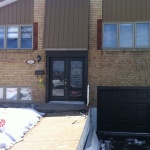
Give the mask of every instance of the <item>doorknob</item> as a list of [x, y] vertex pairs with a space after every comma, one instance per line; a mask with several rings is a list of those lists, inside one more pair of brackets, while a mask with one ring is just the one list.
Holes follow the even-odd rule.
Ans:
[[67, 82], [65, 81], [64, 83], [66, 87]]
[[64, 84], [66, 87], [67, 81], [66, 83], [66, 78]]

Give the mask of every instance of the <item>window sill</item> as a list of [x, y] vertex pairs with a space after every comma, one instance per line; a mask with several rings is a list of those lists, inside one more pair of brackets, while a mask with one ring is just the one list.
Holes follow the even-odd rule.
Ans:
[[0, 51], [6, 51], [4, 52], [8, 51], [19, 52], [28, 52], [26, 51], [33, 52], [35, 50], [33, 49], [0, 49]]
[[118, 49], [120, 48], [116, 49], [102, 49], [99, 51], [108, 51], [106, 52], [111, 51], [124, 51], [122, 52], [127, 51], [132, 51], [136, 52], [143, 51], [150, 51], [150, 48], [126, 48], [120, 49], [122, 48]]

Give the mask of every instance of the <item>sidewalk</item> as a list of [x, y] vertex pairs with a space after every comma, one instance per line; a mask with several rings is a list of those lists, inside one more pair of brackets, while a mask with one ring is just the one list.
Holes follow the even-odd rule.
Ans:
[[[52, 107], [51, 109], [48, 109], [48, 105], [38, 106], [37, 108], [42, 111], [42, 106], [44, 111], [50, 111], [51, 113], [47, 113], [45, 117], [42, 118], [38, 124], [25, 135], [24, 140], [20, 142], [15, 144], [10, 150], [76, 150], [77, 147], [81, 137], [87, 118], [83, 115], [81, 114], [79, 110], [70, 110], [68, 105], [61, 106], [62, 110], [62, 111], [57, 107], [58, 109], [55, 108], [56, 111], [52, 113], [53, 109], [55, 107], [49, 106]], [[64, 107], [68, 108], [68, 110], [64, 108]], [[82, 109], [82, 108], [83, 107], [79, 108]]]

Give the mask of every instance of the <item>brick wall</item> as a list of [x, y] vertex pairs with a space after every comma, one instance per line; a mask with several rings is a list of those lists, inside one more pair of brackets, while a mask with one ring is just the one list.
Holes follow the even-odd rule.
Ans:
[[102, 17], [102, 0], [91, 0], [90, 3], [90, 22], [89, 43], [89, 63], [88, 61], [89, 71], [88, 76], [90, 88], [90, 99], [94, 105], [97, 102], [92, 101], [93, 98], [97, 98], [97, 86], [150, 86], [150, 50], [138, 49], [140, 50], [126, 50], [128, 49], [120, 50], [113, 50], [109, 51], [103, 50], [97, 50], [97, 19], [101, 19]]
[[[36, 102], [44, 102], [45, 100], [45, 87], [39, 87], [38, 84], [39, 78], [35, 75], [34, 74], [35, 69], [38, 67], [36, 63], [32, 65], [27, 64], [26, 61], [30, 59], [32, 59], [36, 60], [37, 55], [39, 54], [42, 56], [42, 60], [40, 63], [40, 67], [45, 70], [45, 51], [43, 48], [43, 38], [44, 22], [45, 4], [45, 0], [34, 0], [34, 22], [38, 22], [38, 49], [36, 50], [0, 50], [0, 86], [19, 86], [17, 87], [24, 86], [31, 86], [33, 91], [33, 100]], [[45, 82], [45, 75], [43, 78]]]

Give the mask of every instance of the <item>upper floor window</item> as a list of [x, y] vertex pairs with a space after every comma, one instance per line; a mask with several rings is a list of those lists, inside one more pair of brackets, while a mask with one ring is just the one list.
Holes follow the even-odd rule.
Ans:
[[6, 33], [7, 39], [7, 44], [6, 48], [10, 48], [8, 49], [14, 48], [18, 48], [18, 33], [19, 35], [18, 31], [19, 33], [18, 29], [19, 31], [18, 27], [14, 26], [15, 27], [7, 27], [7, 35]]
[[33, 26], [27, 25], [29, 26], [23, 25], [19, 26], [15, 25], [17, 26], [3, 26], [5, 27], [0, 26], [0, 49], [32, 49], [33, 45], [32, 47], [33, 39]]
[[150, 23], [148, 22], [143, 22], [137, 23], [139, 22], [133, 23], [125, 22], [127, 23], [104, 23], [103, 26], [103, 48], [105, 49], [109, 49], [126, 48], [150, 48]]
[[106, 48], [116, 48], [117, 46], [117, 24], [104, 24], [104, 28], [103, 41], [103, 46]]
[[136, 28], [135, 26], [136, 30], [136, 31], [135, 35], [136, 33], [135, 42], [136, 48], [149, 48], [150, 46], [150, 36], [149, 38], [150, 34], [149, 23], [136, 23]]
[[119, 32], [120, 30], [119, 35], [119, 47], [122, 48], [133, 48], [133, 38], [134, 40], [133, 31], [133, 23], [120, 23], [119, 26]]
[[4, 48], [4, 37], [5, 31], [4, 27], [0, 27], [0, 48]]
[[32, 48], [32, 26], [22, 26], [21, 29], [21, 48]]

